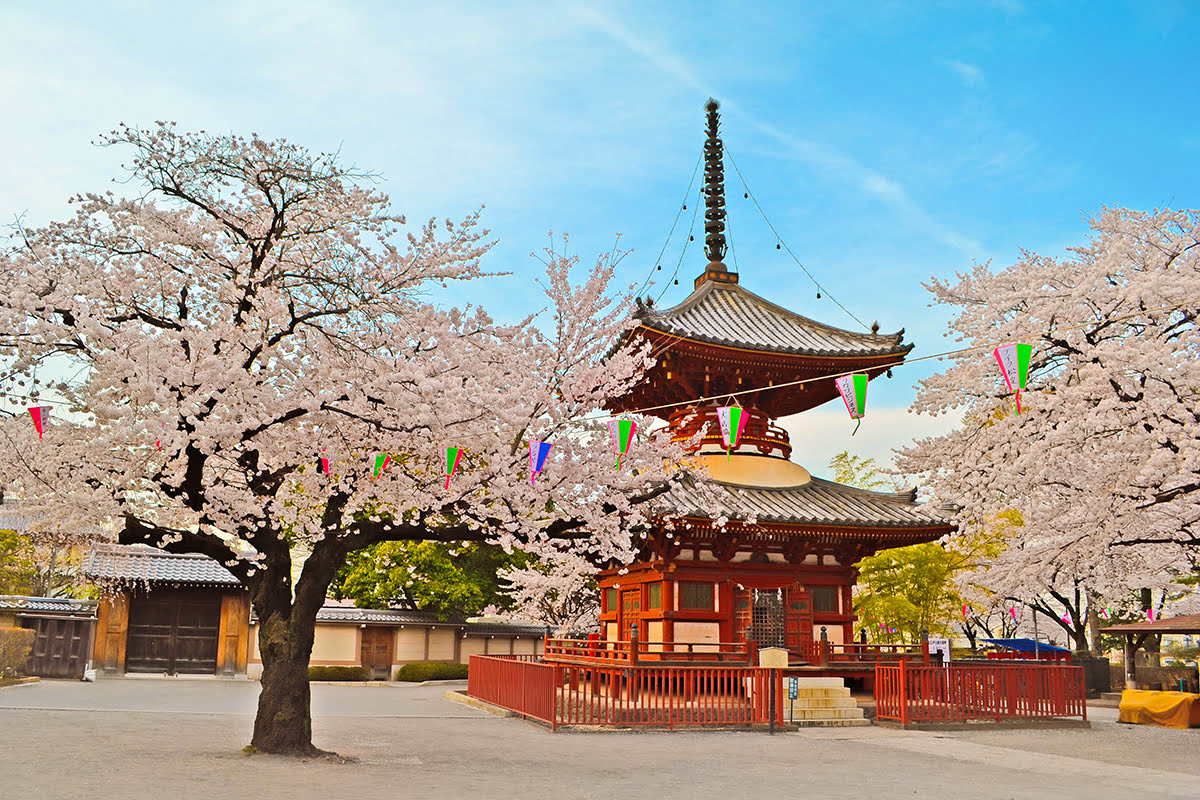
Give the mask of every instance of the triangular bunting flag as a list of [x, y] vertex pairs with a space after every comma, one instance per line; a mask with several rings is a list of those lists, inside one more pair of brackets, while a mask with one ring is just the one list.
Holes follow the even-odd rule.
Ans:
[[718, 407], [718, 415], [722, 433], [722, 441], [727, 450], [727, 461], [730, 457], [731, 450], [737, 448], [748, 418], [747, 412], [739, 406]]
[[461, 456], [461, 449], [457, 447], [449, 446], [446, 449], [446, 482], [445, 487], [448, 491], [451, 477], [456, 470]]
[[542, 471], [547, 457], [552, 445], [551, 443], [543, 441], [535, 441], [530, 443], [530, 469], [531, 485], [535, 483], [537, 475]]
[[1015, 393], [1015, 410], [1018, 415], [1021, 409], [1020, 400], [1020, 392], [1026, 389], [1032, 350], [1032, 345], [1015, 343], [1000, 346], [995, 349], [993, 354], [999, 365], [1008, 390]]
[[835, 384], [844, 401], [851, 418], [857, 421], [852, 435], [856, 434], [865, 412], [867, 389], [869, 377], [866, 373], [860, 373], [835, 378]]
[[387, 467], [390, 463], [390, 455], [383, 453], [376, 453], [373, 468], [372, 479], [377, 479]]
[[613, 420], [608, 423], [614, 449], [617, 455], [617, 468], [619, 471], [622, 457], [627, 453], [637, 426], [636, 422], [629, 420]]
[[27, 408], [31, 417], [40, 441], [42, 439], [45, 427], [49, 422], [52, 409], [50, 406], [35, 406]]
[[326, 448], [321, 448], [321, 455], [318, 460], [318, 473], [326, 475], [330, 474], [331, 459], [322, 454], [326, 453]]

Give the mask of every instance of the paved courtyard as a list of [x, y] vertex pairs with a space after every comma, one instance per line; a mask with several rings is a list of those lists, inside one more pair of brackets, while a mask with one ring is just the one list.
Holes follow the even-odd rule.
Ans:
[[249, 739], [258, 684], [246, 681], [115, 679], [92, 684], [57, 681], [0, 689], [0, 798], [51, 799], [166, 797], [176, 800], [227, 798], [471, 798], [655, 798], [933, 798], [961, 799], [1117, 797], [1200, 798], [1200, 729], [1181, 731], [1115, 724], [1115, 709], [1092, 709], [1093, 729], [932, 733], [870, 728], [812, 730], [771, 736], [755, 733], [553, 733], [520, 720], [499, 718], [445, 700], [445, 686], [405, 687], [313, 686], [315, 744], [359, 759], [358, 763], [295, 760], [240, 753]]

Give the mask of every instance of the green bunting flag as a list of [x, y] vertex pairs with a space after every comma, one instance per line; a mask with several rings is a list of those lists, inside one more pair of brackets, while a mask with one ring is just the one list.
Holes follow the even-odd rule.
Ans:
[[451, 477], [457, 469], [461, 455], [461, 449], [457, 447], [449, 446], [446, 449], [446, 482], [445, 487], [448, 491]]
[[866, 399], [869, 376], [864, 373], [859, 373], [835, 378], [835, 384], [846, 406], [850, 416], [856, 423], [852, 436], [856, 433], [861, 423], [861, 419], [865, 414]]
[[617, 455], [617, 469], [620, 470], [621, 458], [628, 452], [637, 424], [630, 420], [613, 420], [608, 423], [614, 449]]
[[1015, 393], [1015, 410], [1018, 415], [1021, 411], [1020, 392], [1026, 389], [1027, 385], [1032, 349], [1032, 345], [1015, 343], [998, 346], [993, 353], [999, 365], [1008, 390]]

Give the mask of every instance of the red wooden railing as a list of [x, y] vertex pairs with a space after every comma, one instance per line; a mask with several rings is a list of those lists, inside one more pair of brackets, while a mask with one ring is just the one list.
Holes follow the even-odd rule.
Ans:
[[1036, 655], [1032, 652], [1006, 651], [989, 651], [986, 655], [987, 660], [1030, 660], [1056, 662], [1069, 662], [1073, 659], [1071, 652], [1039, 650]]
[[782, 670], [744, 667], [701, 666], [666, 667], [642, 665], [621, 667], [532, 662], [472, 654], [470, 661], [468, 695], [550, 725], [553, 730], [560, 725], [593, 726], [664, 726], [670, 729], [682, 726], [769, 725], [783, 721]]
[[932, 666], [911, 665], [903, 661], [896, 665], [875, 667], [876, 718], [908, 724], [914, 722], [963, 722], [973, 720], [1039, 719], [1063, 717], [1087, 717], [1083, 668], [1054, 664], [1016, 664], [1009, 662], [996, 664]]
[[870, 644], [848, 643], [843, 644], [817, 640], [801, 641], [800, 656], [808, 664], [817, 665], [853, 663], [869, 664], [876, 663], [894, 664], [902, 660], [911, 662], [928, 663], [928, 653], [923, 644], [909, 645]]
[[629, 641], [618, 641], [546, 638], [544, 646], [545, 661], [568, 663], [608, 665], [631, 665], [645, 663], [669, 663], [674, 665], [698, 663], [719, 664], [733, 666], [752, 666], [753, 646], [745, 642], [720, 643], [650, 642], [638, 640], [635, 645]]

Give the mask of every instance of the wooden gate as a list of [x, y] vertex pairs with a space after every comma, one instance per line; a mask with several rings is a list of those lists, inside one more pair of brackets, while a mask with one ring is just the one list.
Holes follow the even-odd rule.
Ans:
[[214, 674], [216, 670], [220, 616], [220, 596], [216, 592], [160, 589], [131, 599], [127, 640], [126, 671], [174, 674]]
[[20, 618], [21, 626], [35, 631], [35, 638], [26, 668], [28, 674], [51, 678], [82, 678], [88, 657], [87, 651], [94, 619], [56, 618], [38, 616]]
[[395, 637], [395, 628], [380, 626], [370, 626], [361, 629], [361, 640], [360, 651], [361, 665], [371, 670], [371, 679], [376, 680], [389, 680], [393, 654], [393, 644]]

